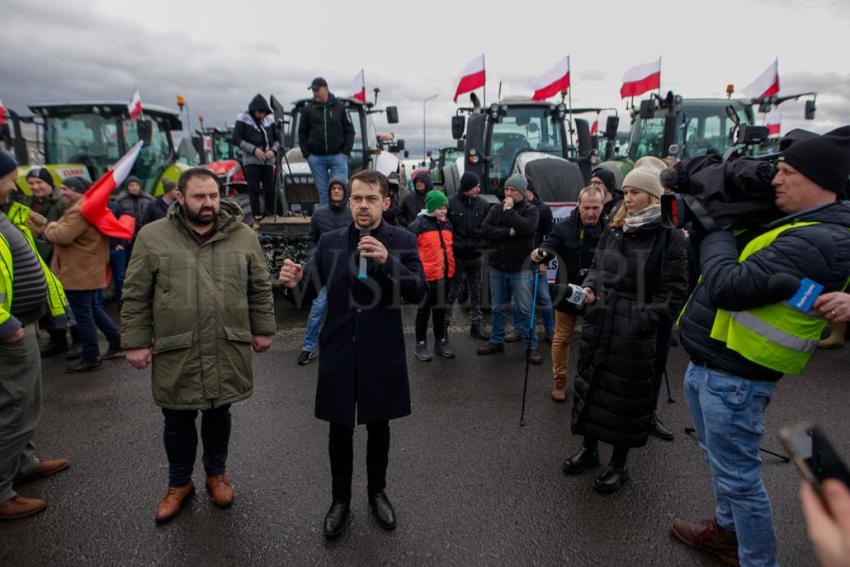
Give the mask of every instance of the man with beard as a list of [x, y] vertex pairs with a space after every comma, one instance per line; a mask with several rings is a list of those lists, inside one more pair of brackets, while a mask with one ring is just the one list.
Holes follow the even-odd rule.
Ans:
[[[388, 531], [396, 527], [395, 512], [385, 492], [390, 439], [389, 420], [409, 415], [411, 410], [402, 319], [402, 301], [418, 305], [427, 291], [415, 235], [382, 221], [382, 214], [390, 205], [387, 178], [378, 172], [367, 169], [351, 177], [349, 202], [354, 220], [349, 226], [324, 234], [320, 239], [307, 270], [286, 258], [278, 278], [284, 287], [295, 290], [295, 302], [303, 304], [312, 299], [323, 286], [327, 288], [328, 306], [327, 317], [320, 339], [320, 354], [315, 412], [316, 417], [329, 422], [329, 451], [332, 481], [332, 503], [326, 515], [323, 529], [325, 537], [332, 538], [341, 534], [349, 514], [353, 468], [352, 437], [356, 423], [367, 425], [367, 488], [370, 507], [379, 525]], [[365, 275], [358, 267], [365, 259]]]
[[134, 368], [145, 369], [152, 363], [152, 385], [154, 401], [164, 413], [164, 442], [169, 463], [168, 488], [154, 515], [157, 522], [165, 522], [176, 516], [194, 490], [192, 475], [198, 441], [195, 420], [199, 409], [202, 413], [201, 434], [207, 488], [215, 504], [223, 509], [232, 505], [234, 493], [225, 469], [231, 425], [230, 405], [250, 397], [253, 387], [252, 352], [265, 352], [276, 329], [271, 288], [266, 261], [254, 231], [241, 222], [242, 213], [236, 205], [220, 201], [218, 178], [209, 170], [194, 167], [181, 174], [176, 206], [171, 207], [165, 220], [148, 224], [140, 230], [128, 270], [122, 305], [122, 345], [127, 351], [126, 358]]

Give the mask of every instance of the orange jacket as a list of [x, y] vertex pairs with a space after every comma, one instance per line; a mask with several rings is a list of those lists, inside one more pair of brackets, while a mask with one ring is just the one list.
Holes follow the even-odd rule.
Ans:
[[453, 278], [455, 273], [455, 261], [452, 246], [452, 231], [450, 222], [447, 220], [440, 222], [433, 216], [422, 213], [407, 227], [409, 231], [416, 235], [420, 260], [423, 266], [426, 280], [430, 282]]

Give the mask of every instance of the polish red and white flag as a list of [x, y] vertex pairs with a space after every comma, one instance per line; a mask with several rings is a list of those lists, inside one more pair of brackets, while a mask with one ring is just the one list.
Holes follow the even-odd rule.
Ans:
[[620, 90], [621, 98], [638, 96], [654, 89], [660, 89], [661, 63], [661, 57], [652, 62], [639, 65], [631, 68], [626, 71], [623, 77], [623, 83]]
[[461, 95], [471, 92], [484, 86], [486, 82], [485, 62], [484, 53], [471, 61], [461, 72], [458, 79], [454, 100], [455, 104]]
[[0, 100], [0, 125], [4, 125], [6, 122], [6, 109], [2, 102], [2, 100]]
[[139, 92], [140, 91], [136, 90], [127, 106], [130, 117], [131, 120], [135, 120], [142, 111], [142, 103]]
[[780, 83], [778, 69], [778, 59], [776, 59], [762, 74], [751, 83], [744, 88], [742, 92], [747, 96], [751, 98], [758, 98], [777, 95], [780, 89]]
[[366, 101], [365, 73], [362, 68], [359, 73], [354, 78], [352, 81], [352, 93], [349, 97], [365, 103]]
[[109, 199], [116, 187], [120, 186], [128, 177], [144, 143], [140, 141], [109, 170], [96, 180], [84, 195], [80, 208], [81, 215], [100, 232], [107, 236], [124, 240], [131, 240], [134, 235], [136, 219], [129, 215], [122, 215], [117, 219], [107, 205]]
[[562, 59], [554, 66], [549, 69], [539, 76], [533, 79], [530, 84], [534, 92], [531, 99], [536, 101], [545, 100], [562, 92], [567, 91], [570, 86], [570, 63], [569, 56]]
[[777, 137], [781, 135], [781, 112], [778, 110], [773, 110], [767, 114], [765, 120], [765, 124], [768, 129], [768, 137]]

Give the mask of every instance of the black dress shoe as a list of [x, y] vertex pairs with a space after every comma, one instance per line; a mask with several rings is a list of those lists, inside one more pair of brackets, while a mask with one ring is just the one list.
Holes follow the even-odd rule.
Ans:
[[323, 531], [325, 537], [330, 539], [339, 536], [344, 530], [349, 513], [350, 506], [349, 502], [340, 500], [334, 500], [329, 509], [324, 520]]
[[62, 338], [55, 340], [51, 338], [48, 343], [43, 346], [40, 350], [40, 356], [43, 358], [51, 357], [61, 353], [67, 352], [69, 348], [67, 340], [63, 335]]
[[478, 347], [477, 351], [476, 351], [478, 355], [488, 355], [496, 353], [504, 352], [504, 347], [503, 343], [493, 343], [489, 342], [484, 346]]
[[83, 356], [82, 346], [79, 342], [71, 346], [67, 351], [66, 356], [66, 360], [72, 360], [77, 359]]
[[657, 415], [653, 415], [650, 428], [649, 433], [658, 438], [666, 441], [670, 441], [674, 440], [674, 435], [672, 431], [661, 422]]
[[579, 451], [564, 461], [561, 468], [563, 473], [569, 475], [577, 475], [582, 473], [592, 466], [598, 466], [600, 462], [599, 457], [598, 449], [589, 449], [583, 446]]
[[388, 498], [384, 492], [379, 492], [369, 497], [369, 503], [371, 511], [381, 528], [388, 530], [393, 530], [396, 526], [396, 522], [394, 510]]
[[535, 365], [542, 365], [542, 356], [539, 349], [530, 349], [528, 353], [529, 363]]
[[91, 359], [83, 357], [80, 358], [68, 363], [65, 370], [66, 373], [72, 373], [85, 372], [100, 369], [103, 364], [101, 358]]
[[620, 467], [610, 464], [608, 464], [594, 481], [593, 486], [596, 491], [602, 493], [611, 493], [615, 492], [628, 481], [629, 477], [627, 465]]

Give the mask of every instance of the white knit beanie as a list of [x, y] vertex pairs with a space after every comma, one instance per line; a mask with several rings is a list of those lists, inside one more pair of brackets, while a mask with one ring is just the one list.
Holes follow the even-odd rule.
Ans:
[[[665, 168], [658, 169], [656, 164], [647, 164], [640, 167], [636, 167], [626, 175], [623, 181], [622, 186], [624, 190], [628, 187], [632, 187], [645, 192], [652, 196], [660, 199], [663, 189], [660, 183], [660, 171]], [[664, 166], [663, 162], [660, 163]]]

